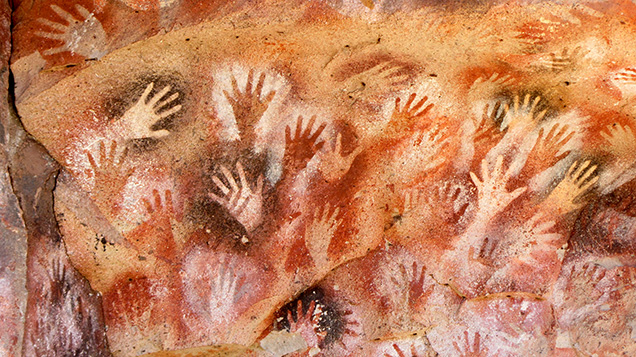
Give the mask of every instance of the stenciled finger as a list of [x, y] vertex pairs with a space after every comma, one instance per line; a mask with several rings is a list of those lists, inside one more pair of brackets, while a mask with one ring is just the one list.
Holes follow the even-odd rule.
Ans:
[[[298, 300], [297, 305], [297, 321], [300, 321], [304, 315], [302, 309], [303, 311], [303, 305], [302, 300]], [[313, 303], [313, 300], [312, 301]]]
[[[501, 101], [496, 101], [493, 107], [492, 111], [488, 116], [488, 114], [487, 110], [485, 113], [486, 114], [488, 118], [490, 118], [493, 122], [496, 121], [499, 115], [500, 110], [502, 109], [502, 105]], [[486, 110], [489, 108], [488, 107], [488, 103], [486, 106]]]
[[427, 268], [425, 265], [421, 265], [423, 266], [421, 267], [418, 282], [418, 286], [422, 286], [426, 277], [426, 272]]
[[562, 180], [565, 180], [572, 176], [572, 174], [575, 169], [578, 165], [579, 163], [578, 161], [574, 161], [570, 166], [566, 174], [564, 179]]
[[[555, 160], [556, 158], [557, 162], [563, 159], [569, 155], [572, 151], [570, 150], [566, 150], [561, 153], [562, 154], [556, 155], [555, 156]], [[560, 147], [561, 147], [566, 144], [561, 144], [557, 146]], [[558, 153], [560, 150], [556, 152]]]
[[475, 132], [479, 132], [479, 129], [485, 125], [490, 117], [489, 110], [490, 106], [489, 104], [485, 104], [481, 118], [477, 117], [476, 125], [476, 129]]
[[100, 168], [99, 167], [96, 162], [93, 156], [89, 151], [85, 151], [86, 154], [89, 162], [94, 171], [96, 171]]
[[449, 194], [447, 196], [451, 202], [452, 202], [456, 201], [461, 193], [461, 187], [457, 187], [453, 190], [450, 190]]
[[520, 99], [518, 95], [515, 95], [514, 100], [513, 98], [514, 115], [518, 115], [519, 113], [519, 99]]
[[580, 192], [584, 192], [588, 190], [590, 188], [599, 180], [599, 176], [596, 176], [594, 177], [582, 186], [581, 185]]
[[319, 208], [315, 208], [311, 214], [312, 220], [312, 221], [311, 225], [307, 226], [306, 229], [307, 230], [312, 227], [318, 224], [321, 220], [322, 215], [322, 211], [323, 207], [317, 207]]
[[[434, 106], [433, 102], [425, 107], [414, 116], [419, 117], [420, 117], [424, 115], [430, 111]], [[427, 101], [427, 97], [424, 97], [420, 103], [424, 104], [423, 103], [426, 99]]]
[[490, 177], [498, 178], [502, 176], [503, 174], [503, 155], [498, 155], [500, 156], [497, 156], [494, 167], [492, 172], [492, 176]]
[[530, 227], [530, 229], [534, 229], [544, 218], [545, 217], [545, 213], [541, 212], [539, 212], [535, 214], [526, 222], [526, 227]]
[[398, 97], [395, 99], [395, 103], [394, 114], [399, 113], [400, 113], [400, 105], [401, 99], [402, 98]]
[[257, 84], [255, 88], [254, 93], [255, 95], [260, 97], [264, 84], [265, 78], [265, 74], [263, 71], [259, 77]]
[[285, 142], [287, 145], [291, 143], [292, 141], [291, 134], [291, 130], [289, 125], [288, 124], [285, 128]]
[[536, 108], [536, 107], [539, 102], [541, 98], [540, 96], [537, 96], [533, 101], [529, 111], [531, 113], [533, 113]]
[[233, 106], [237, 101], [227, 90], [223, 90], [224, 97], [225, 97], [229, 104]]
[[411, 209], [412, 205], [411, 200], [412, 202], [412, 192], [411, 190], [407, 190], [404, 194], [404, 210], [402, 211], [407, 211]]
[[105, 142], [101, 141], [99, 143], [99, 153], [100, 163], [103, 167], [105, 165], [106, 159], [106, 155], [104, 143]]
[[612, 144], [614, 140], [612, 139], [614, 139], [612, 135], [607, 133], [603, 131], [600, 132], [601, 137], [603, 137], [606, 141], [607, 143]]
[[239, 89], [237, 81], [234, 75], [232, 75], [231, 78], [231, 83], [232, 89], [234, 96], [237, 96], [241, 94], [240, 90]]
[[263, 103], [266, 104], [270, 103], [273, 99], [276, 94], [276, 92], [277, 91], [273, 90], [264, 98]]
[[165, 118], [174, 114], [178, 112], [182, 109], [182, 104], [181, 106], [180, 104], [170, 108], [165, 111], [158, 114], [161, 119]]
[[121, 166], [125, 161], [127, 157], [129, 151], [128, 147], [125, 147], [118, 159], [117, 162], [117, 166]]
[[245, 189], [249, 191], [250, 189], [242, 164], [238, 161], [237, 160], [236, 167], [239, 176], [239, 180], [241, 187], [241, 188]]
[[335, 221], [338, 216], [340, 212], [340, 207], [338, 206], [336, 206], [329, 219], [331, 221]]
[[218, 271], [216, 273], [212, 273], [212, 270], [210, 266], [210, 273], [215, 275], [215, 277], [214, 290], [218, 293], [223, 293], [224, 291], [225, 282], [226, 278], [226, 268], [223, 261], [219, 261], [221, 262], [217, 263], [219, 267]]
[[221, 165], [220, 169], [222, 173], [228, 182], [233, 191], [237, 192], [238, 190], [239, 192], [239, 187], [235, 179], [230, 171], [225, 166]]
[[605, 270], [598, 266], [595, 266], [595, 268], [593, 272], [592, 279], [595, 283], [597, 283], [601, 280], [602, 280], [606, 273], [605, 274]]
[[318, 142], [313, 145], [313, 149], [314, 153], [320, 150], [324, 146], [325, 142], [326, 141], [321, 141], [319, 142]]
[[293, 316], [290, 308], [287, 312], [287, 316], [286, 318], [290, 326], [290, 330], [295, 330], [296, 324], [294, 320], [293, 321]]
[[303, 117], [301, 116], [299, 116], [297, 120], [296, 130], [295, 133], [294, 140], [300, 139], [303, 128], [302, 129]]
[[[439, 157], [434, 160], [429, 162], [426, 166], [426, 169], [430, 169], [429, 170], [437, 167], [444, 163], [446, 159], [445, 157]], [[430, 158], [429, 159], [430, 161]]]
[[489, 181], [490, 174], [488, 168], [488, 164], [486, 159], [483, 159], [481, 163], [481, 172], [483, 181], [481, 182], [485, 182]]
[[75, 7], [78, 12], [82, 15], [83, 19], [85, 20], [91, 17], [92, 15], [86, 8], [79, 4], [76, 4]]
[[167, 98], [166, 99], [159, 102], [155, 105], [155, 110], [157, 111], [161, 110], [162, 107], [172, 102], [178, 98], [180, 94], [178, 93], [180, 92], [175, 92]]
[[538, 122], [539, 121], [544, 117], [547, 112], [547, 110], [543, 110], [537, 114], [533, 119]]
[[169, 135], [170, 135], [170, 131], [165, 129], [160, 129], [162, 130], [151, 131], [148, 135], [149, 137], [154, 138], [156, 139], [165, 137]]
[[593, 174], [597, 167], [597, 165], [594, 165], [584, 172], [584, 174], [575, 182], [578, 184], [582, 183], [583, 182], [587, 179]]
[[354, 159], [363, 151], [363, 147], [361, 145], [357, 145], [352, 152], [346, 157], [349, 163], [353, 162]]
[[52, 48], [44, 51], [43, 54], [43, 55], [47, 56], [54, 55], [59, 53], [66, 52], [67, 50], [65, 46], [60, 46], [58, 47]]
[[36, 31], [35, 34], [37, 36], [41, 37], [55, 40], [59, 40], [64, 41], [66, 37], [65, 34], [61, 34], [57, 33], [40, 31]]
[[[524, 110], [528, 110], [530, 108], [528, 108], [530, 100], [530, 94], [526, 94], [523, 101], [522, 107]], [[530, 112], [532, 111], [530, 110], [529, 110]]]
[[230, 191], [230, 190], [217, 176], [213, 176], [212, 179], [216, 186], [221, 190], [224, 195], [227, 195]]
[[154, 82], [150, 82], [145, 89], [141, 96], [139, 100], [139, 102], [145, 104], [147, 101], [149, 95], [153, 89], [154, 87]]
[[[309, 137], [309, 141], [311, 142], [315, 142], [323, 131], [327, 127], [327, 123], [323, 123], [317, 128], [315, 133], [311, 136]], [[316, 143], [316, 149], [319, 150], [318, 143]]]
[[235, 201], [230, 203], [231, 207], [235, 207], [235, 213], [236, 215], [240, 215], [244, 210], [247, 205], [249, 200], [250, 200], [250, 196], [244, 192], [243, 191], [245, 190], [240, 190], [242, 191], [238, 193], [237, 192]]
[[535, 146], [538, 147], [542, 147], [545, 140], [546, 142], [547, 140], [547, 136], [546, 139], [543, 138], [544, 134], [544, 129], [543, 127], [539, 129], [537, 140], [536, 139]]
[[[238, 208], [237, 201], [242, 198], [242, 195], [240, 191], [231, 191], [229, 195], [227, 197], [228, 203], [226, 207], [235, 218], [238, 218], [239, 213], [240, 215], [240, 211]], [[241, 201], [244, 202], [244, 199]]]
[[443, 142], [446, 143], [448, 142], [450, 138], [447, 135], [449, 128], [446, 126], [438, 126], [436, 131], [434, 135], [430, 135], [429, 138], [433, 137], [431, 138], [433, 139], [428, 139], [433, 143], [440, 142], [438, 145], [442, 145], [441, 141], [440, 140], [444, 139]]
[[505, 103], [504, 106], [504, 110], [507, 114], [510, 113], [511, 113], [512, 116], [513, 117], [509, 120], [511, 121], [513, 120], [515, 115], [516, 115], [516, 111], [515, 113], [512, 113], [510, 111], [510, 107], [509, 103]]
[[623, 127], [619, 123], [614, 129], [614, 135], [616, 138], [625, 139], [626, 132], [625, 131]]
[[411, 77], [407, 74], [396, 74], [391, 76], [387, 76], [387, 78], [391, 80], [390, 81], [389, 85], [393, 87], [397, 86], [403, 83]]
[[334, 144], [333, 152], [341, 155], [342, 143], [342, 134], [339, 132], [336, 137], [335, 146]]
[[626, 134], [628, 138], [629, 137], [632, 142], [634, 141], [634, 137], [635, 138], [631, 128], [629, 125], [625, 125], [624, 129]]
[[154, 189], [152, 193], [153, 195], [155, 205], [155, 209], [157, 210], [161, 210], [163, 206], [162, 204], [162, 200], [158, 190]]
[[569, 125], [568, 124], [562, 125], [558, 124], [553, 125], [553, 127], [551, 131], [553, 135], [549, 137], [555, 142], [559, 140], [568, 130], [569, 129]]
[[437, 142], [437, 144], [434, 151], [437, 155], [441, 150], [451, 143], [451, 138], [449, 137], [444, 138], [441, 142], [439, 140], [444, 137], [445, 131], [441, 133], [440, 132], [440, 136], [435, 138], [433, 142], [433, 143]]
[[148, 102], [148, 106], [153, 107], [154, 107], [156, 103], [164, 97], [171, 89], [171, 85], [167, 85], [159, 92], [154, 95]]
[[486, 81], [486, 78], [482, 76], [481, 76], [475, 80], [471, 86], [471, 87]]
[[527, 187], [521, 187], [514, 190], [514, 191], [510, 193], [510, 201], [513, 201], [527, 190]]
[[[454, 341], [452, 342], [453, 346], [459, 355], [461, 355], [465, 352], [463, 348], [462, 349], [456, 341]], [[385, 356], [387, 355], [389, 354], [385, 354]], [[398, 355], [399, 357], [399, 354]]]
[[48, 19], [44, 18], [38, 18], [37, 21], [51, 28], [65, 33], [68, 28], [68, 27], [56, 22], [54, 22]]
[[498, 83], [498, 84], [503, 85], [507, 85], [514, 81], [511, 75], [506, 75], [499, 78]]
[[[225, 296], [229, 296], [234, 297], [235, 295], [238, 279], [235, 274], [233, 270], [231, 272], [230, 282], [231, 282], [228, 287], [227, 294], [226, 292]], [[234, 301], [232, 300], [231, 302], [233, 303]]]
[[256, 189], [255, 194], [260, 197], [262, 195], [264, 179], [263, 175], [262, 174], [258, 177], [257, 181], [257, 185]]
[[385, 78], [394, 78], [398, 76], [400, 76], [400, 72], [402, 69], [402, 67], [391, 65], [390, 68], [388, 68], [382, 71], [381, 76], [383, 76]]
[[326, 203], [322, 208], [320, 218], [320, 222], [324, 223], [327, 222], [331, 208], [331, 204], [330, 203]]
[[557, 133], [560, 127], [560, 124], [556, 123], [557, 124], [552, 125], [548, 133], [545, 138], [545, 141], [548, 142], [556, 136], [557, 136]]
[[365, 72], [369, 74], [374, 74], [374, 76], [384, 74], [382, 73], [392, 68], [394, 68], [394, 65], [388, 61], [383, 61], [378, 64]]
[[580, 178], [581, 173], [590, 165], [591, 161], [592, 160], [586, 160], [586, 161], [582, 163], [572, 175], [572, 177], [575, 181], [579, 176]]
[[56, 5], [51, 5], [50, 8], [62, 18], [66, 20], [69, 24], [73, 23], [78, 20], [76, 19], [68, 12]]
[[570, 131], [569, 134], [559, 141], [556, 145], [558, 147], [562, 147], [566, 145], [574, 136], [577, 133], [574, 131]]
[[228, 202], [226, 199], [219, 196], [211, 192], [209, 192], [208, 195], [211, 199], [220, 205], [225, 207], [226, 205], [227, 207]]
[[252, 69], [250, 69], [248, 73], [247, 81], [246, 82], [245, 93], [248, 94], [252, 94], [252, 86], [253, 82], [254, 70]]
[[481, 189], [482, 183], [474, 172], [470, 172], [469, 174], [471, 178], [471, 179], [475, 185], [478, 189], [479, 190]]
[[313, 128], [313, 126], [316, 120], [317, 116], [315, 115], [313, 115], [310, 119], [308, 124], [307, 125], [307, 126], [302, 134], [303, 137], [309, 137]]
[[171, 190], [166, 190], [164, 195], [165, 199], [164, 205], [166, 208], [167, 212], [168, 212], [173, 215], [175, 214], [173, 199]]
[[408, 112], [415, 112], [416, 109], [414, 108], [410, 108], [412, 104], [416, 97], [416, 93], [411, 93], [413, 94], [410, 94], [408, 99], [405, 105], [404, 110]]
[[116, 153], [117, 147], [117, 143], [116, 141], [112, 141], [109, 152], [108, 157], [108, 161], [107, 161], [109, 166], [114, 166], [115, 162]]
[[143, 198], [142, 201], [143, 204], [147, 213], [151, 214], [155, 212], [154, 211], [152, 204], [145, 198]]

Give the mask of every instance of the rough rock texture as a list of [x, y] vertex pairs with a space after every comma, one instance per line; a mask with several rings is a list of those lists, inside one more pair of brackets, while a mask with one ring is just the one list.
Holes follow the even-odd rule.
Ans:
[[[9, 355], [158, 356], [254, 355], [327, 356], [620, 356], [636, 354], [636, 136], [636, 51], [636, 6], [629, 2], [546, 2], [378, 0], [208, 1], [180, 0], [25, 0], [13, 2], [11, 70], [15, 81], [7, 107], [0, 107], [5, 139], [0, 158], [12, 176], [2, 175], [3, 233], [0, 285], [6, 300], [0, 300], [0, 318], [16, 328], [0, 331], [0, 345]], [[14, 103], [25, 133], [9, 110]]]
[[0, 91], [2, 99], [0, 101], [0, 355], [5, 356], [19, 355], [21, 351], [26, 297], [27, 293], [25, 284], [26, 278], [26, 234], [9, 173], [10, 160], [13, 150], [12, 133], [16, 123], [9, 86], [9, 62], [11, 50], [11, 30], [10, 26], [11, 9], [7, 1], [1, 1], [0, 6]]

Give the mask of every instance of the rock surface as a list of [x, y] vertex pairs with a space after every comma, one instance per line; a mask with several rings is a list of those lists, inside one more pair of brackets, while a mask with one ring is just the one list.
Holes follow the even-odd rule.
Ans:
[[[15, 85], [8, 87], [8, 41], [0, 48], [5, 70], [2, 78], [9, 101], [0, 108], [4, 138], [0, 152], [1, 223], [0, 308], [0, 350], [8, 355], [157, 356], [253, 355], [258, 356], [567, 356], [590, 355], [619, 356], [636, 354], [636, 144], [635, 129], [636, 55], [631, 46], [636, 32], [636, 5], [626, 2], [548, 2], [379, 0], [207, 1], [181, 0], [20, 0], [13, 2], [11, 68]], [[9, 36], [8, 17], [0, 31]]]
[[0, 356], [12, 356], [19, 355], [22, 349], [23, 331], [27, 293], [26, 288], [26, 233], [20, 212], [19, 204], [14, 193], [9, 170], [13, 148], [12, 140], [16, 123], [14, 108], [9, 94], [10, 90], [9, 86], [9, 62], [11, 51], [11, 9], [7, 1], [0, 3], [0, 91], [2, 98], [0, 102]]

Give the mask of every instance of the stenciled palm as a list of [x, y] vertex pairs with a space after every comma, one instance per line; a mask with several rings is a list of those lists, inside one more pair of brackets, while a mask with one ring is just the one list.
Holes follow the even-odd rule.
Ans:
[[588, 160], [582, 163], [576, 162], [571, 165], [563, 179], [550, 194], [546, 200], [548, 208], [556, 209], [558, 213], [564, 214], [579, 208], [584, 204], [578, 199], [598, 181], [599, 177], [594, 175], [597, 165], [590, 165], [592, 161]]
[[60, 53], [67, 52], [80, 55], [87, 58], [98, 59], [106, 54], [106, 34], [99, 20], [82, 5], [76, 4], [75, 9], [84, 18], [77, 18], [69, 12], [63, 9], [57, 5], [53, 4], [51, 8], [58, 16], [67, 23], [55, 22], [45, 18], [39, 18], [38, 21], [53, 31], [40, 31], [36, 32], [37, 36], [62, 42], [61, 45], [43, 51], [43, 55], [54, 55]]
[[320, 160], [318, 164], [318, 169], [329, 184], [337, 181], [343, 177], [349, 170], [353, 161], [362, 150], [362, 147], [358, 146], [351, 152], [347, 155], [343, 154], [342, 145], [342, 134], [338, 133], [334, 144], [332, 148], [321, 152], [319, 155]]
[[256, 187], [252, 187], [246, 177], [245, 172], [241, 163], [237, 162], [236, 167], [239, 177], [238, 184], [231, 172], [224, 166], [220, 165], [220, 170], [228, 183], [228, 186], [217, 176], [213, 176], [212, 180], [222, 193], [222, 196], [210, 191], [209, 196], [216, 202], [226, 208], [231, 215], [244, 226], [247, 232], [251, 232], [259, 226], [262, 222], [263, 200], [263, 177], [261, 174], [257, 179]]
[[488, 169], [488, 163], [486, 159], [482, 160], [481, 167], [481, 180], [476, 174], [471, 171], [470, 176], [478, 191], [478, 200], [477, 204], [479, 217], [484, 220], [487, 221], [502, 211], [514, 200], [526, 191], [527, 187], [520, 187], [511, 192], [506, 189], [507, 184], [511, 177], [511, 169], [504, 171], [503, 166], [503, 155], [497, 157], [492, 170]]
[[125, 140], [149, 138], [163, 138], [171, 133], [167, 130], [152, 130], [152, 127], [160, 121], [176, 113], [182, 109], [182, 104], [170, 106], [179, 96], [178, 92], [173, 93], [168, 98], [161, 100], [171, 91], [171, 85], [165, 86], [162, 90], [150, 97], [150, 95], [154, 87], [154, 82], [150, 82], [137, 102], [132, 107], [128, 109], [117, 123], [121, 128], [121, 134]]
[[236, 79], [233, 75], [231, 79], [232, 87], [232, 93], [223, 90], [224, 95], [228, 102], [232, 107], [241, 140], [252, 145], [256, 137], [255, 130], [256, 125], [268, 108], [277, 91], [271, 91], [266, 94], [263, 90], [266, 74], [262, 72], [255, 86], [254, 85], [254, 71], [250, 70], [248, 74], [247, 80], [244, 91], [240, 90]]
[[288, 125], [285, 130], [285, 152], [283, 158], [283, 163], [284, 175], [288, 177], [293, 177], [300, 171], [305, 168], [307, 164], [311, 159], [324, 145], [324, 141], [317, 141], [326, 126], [325, 122], [319, 126], [316, 131], [312, 134], [312, 129], [317, 116], [312, 116], [309, 121], [306, 128], [303, 129], [303, 119], [300, 115], [297, 120], [295, 133], [292, 137], [290, 128]]

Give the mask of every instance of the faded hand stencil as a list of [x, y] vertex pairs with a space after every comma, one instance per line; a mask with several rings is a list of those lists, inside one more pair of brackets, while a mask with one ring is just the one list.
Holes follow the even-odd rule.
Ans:
[[[62, 167], [57, 180], [54, 209], [69, 261], [102, 298], [103, 322], [112, 354], [122, 356], [214, 345], [246, 355], [305, 356], [405, 356], [628, 355], [636, 353], [636, 271], [634, 98], [636, 94], [636, 56], [629, 51], [636, 31], [636, 8], [624, 3], [492, 3], [445, 6], [415, 1], [376, 1], [218, 2], [219, 13], [192, 22], [178, 10], [191, 4], [188, 0], [51, 4], [31, 36], [45, 38], [47, 47], [38, 49], [48, 67], [19, 98], [17, 107], [24, 125]], [[173, 15], [175, 30], [146, 34], [129, 45], [110, 24], [111, 14], [127, 14], [134, 9], [141, 20], [155, 12], [157, 24]], [[58, 310], [71, 317], [83, 301], [71, 287], [48, 293], [67, 294]], [[61, 262], [47, 268], [50, 281], [66, 281]], [[39, 319], [31, 330], [46, 336], [53, 323]], [[51, 347], [77, 351], [78, 342], [69, 337]], [[82, 335], [78, 326], [92, 325], [85, 318], [69, 328], [67, 335]], [[69, 53], [89, 60], [64, 68]]]

